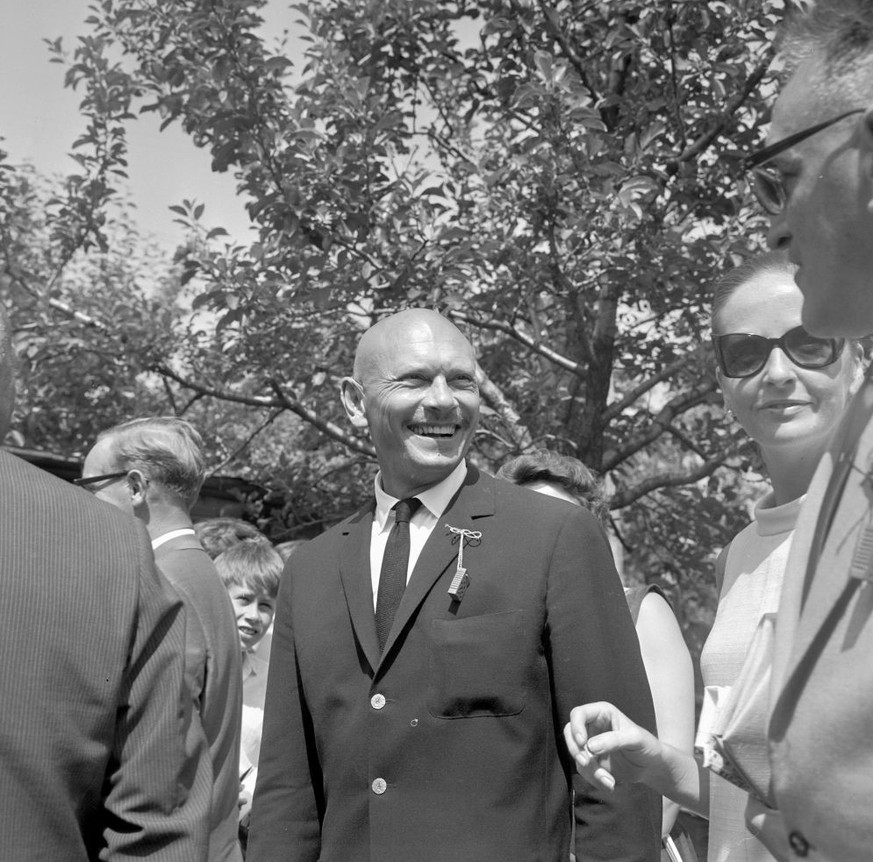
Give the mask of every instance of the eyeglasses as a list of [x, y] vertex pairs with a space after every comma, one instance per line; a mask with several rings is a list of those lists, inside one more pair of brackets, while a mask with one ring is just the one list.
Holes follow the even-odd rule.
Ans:
[[778, 338], [767, 338], [756, 334], [736, 333], [714, 336], [713, 343], [719, 368], [727, 378], [747, 378], [758, 374], [765, 366], [774, 347], [779, 347], [794, 364], [804, 369], [815, 369], [827, 367], [838, 359], [845, 343], [845, 338], [821, 338], [810, 334], [801, 325], [790, 330]]
[[785, 207], [788, 197], [781, 174], [774, 168], [762, 167], [766, 162], [800, 142], [850, 116], [864, 112], [866, 109], [860, 108], [845, 112], [833, 118], [793, 134], [782, 140], [772, 144], [746, 158], [745, 167], [752, 175], [752, 190], [763, 209], [770, 215], [779, 215]]
[[127, 470], [87, 477], [83, 477], [72, 480], [73, 484], [91, 491], [95, 490], [88, 486], [102, 481], [119, 479], [127, 476], [130, 471]]

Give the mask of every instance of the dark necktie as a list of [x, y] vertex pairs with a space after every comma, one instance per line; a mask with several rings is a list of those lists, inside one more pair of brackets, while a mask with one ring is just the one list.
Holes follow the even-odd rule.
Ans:
[[377, 593], [376, 612], [376, 627], [380, 650], [383, 650], [406, 585], [410, 546], [409, 521], [422, 502], [416, 498], [410, 498], [399, 501], [393, 508], [395, 515], [395, 523], [388, 537], [382, 564]]

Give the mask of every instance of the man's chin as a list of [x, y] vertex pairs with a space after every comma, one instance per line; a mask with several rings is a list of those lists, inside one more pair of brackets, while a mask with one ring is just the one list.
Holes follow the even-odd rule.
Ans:
[[813, 335], [823, 338], [854, 337], [862, 337], [873, 331], [873, 319], [864, 314], [864, 310], [851, 303], [844, 303], [824, 297], [809, 297], [805, 295], [801, 318], [804, 328]]
[[873, 333], [873, 284], [852, 293], [843, 282], [832, 282], [823, 276], [815, 274], [802, 267], [795, 275], [795, 279], [804, 296], [801, 317], [804, 328], [813, 335], [832, 338], [841, 337], [858, 338]]

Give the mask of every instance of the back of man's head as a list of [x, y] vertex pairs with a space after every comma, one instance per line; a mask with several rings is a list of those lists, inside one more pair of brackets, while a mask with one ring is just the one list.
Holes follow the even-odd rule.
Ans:
[[205, 461], [202, 450], [202, 437], [190, 423], [174, 417], [156, 417], [131, 420], [103, 431], [97, 441], [108, 440], [111, 446], [112, 457], [120, 470], [138, 470], [152, 483], [158, 486], [161, 493], [189, 512], [198, 497], [205, 475]]
[[821, 74], [820, 86], [827, 88], [828, 93], [838, 99], [835, 110], [840, 107], [855, 108], [864, 107], [870, 98], [870, 83], [873, 78], [873, 4], [868, 0], [818, 0], [805, 10], [789, 17], [781, 40], [779, 53], [789, 73], [793, 74], [799, 65], [807, 61], [819, 62]]

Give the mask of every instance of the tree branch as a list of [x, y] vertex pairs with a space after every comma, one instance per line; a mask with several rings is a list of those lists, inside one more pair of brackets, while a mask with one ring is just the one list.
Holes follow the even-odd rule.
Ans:
[[708, 394], [716, 389], [716, 383], [715, 379], [709, 379], [697, 387], [676, 397], [667, 403], [655, 417], [646, 432], [631, 440], [623, 448], [606, 453], [601, 466], [601, 472], [609, 472], [629, 457], [647, 446], [668, 430], [676, 416], [701, 403], [705, 400]]
[[643, 480], [632, 487], [617, 492], [610, 498], [610, 509], [614, 510], [624, 508], [644, 496], [656, 490], [663, 488], [681, 486], [691, 484], [714, 473], [718, 468], [727, 467], [722, 457], [704, 462], [700, 467], [686, 471], [674, 471]]
[[512, 437], [512, 445], [516, 451], [524, 451], [532, 446], [532, 436], [527, 426], [522, 423], [519, 415], [500, 389], [484, 372], [477, 363], [476, 377], [482, 399], [500, 416]]
[[216, 474], [225, 467], [232, 462], [246, 449], [247, 449], [256, 437], [274, 422], [283, 411], [280, 409], [273, 410], [264, 422], [263, 422], [232, 452], [220, 463], [213, 468], [212, 475]]
[[328, 437], [352, 450], [374, 459], [376, 454], [371, 444], [362, 441], [352, 434], [345, 431], [331, 421], [322, 419], [314, 412], [297, 401], [288, 397], [277, 380], [271, 379], [269, 384], [282, 405], [308, 423], [314, 426]]
[[657, 385], [671, 377], [686, 365], [690, 357], [686, 355], [664, 367], [658, 373], [629, 390], [619, 399], [608, 405], [604, 413], [604, 422], [608, 423], [619, 415], [624, 410]]
[[683, 150], [672, 164], [687, 162], [699, 155], [709, 147], [724, 130], [731, 120], [735, 112], [739, 109], [763, 78], [769, 67], [775, 52], [773, 46], [769, 46], [764, 56], [747, 79], [744, 87], [728, 101], [717, 122], [713, 124], [711, 128], [700, 136]]
[[590, 82], [586, 68], [586, 64], [573, 47], [556, 22], [556, 14], [553, 9], [549, 8], [543, 0], [539, 0], [539, 5], [545, 21], [547, 30], [557, 42], [563, 53], [571, 64], [583, 84], [591, 95], [592, 99], [597, 100], [598, 96]]
[[446, 313], [450, 317], [481, 329], [488, 329], [501, 332], [508, 335], [534, 352], [540, 355], [562, 368], [580, 377], [585, 377], [585, 369], [579, 364], [551, 349], [540, 344], [532, 337], [525, 334], [509, 324], [498, 321], [483, 321], [465, 312], [451, 310]]
[[330, 438], [352, 450], [369, 457], [375, 457], [375, 451], [371, 445], [363, 442], [330, 421], [322, 419], [312, 410], [291, 397], [283, 390], [280, 383], [273, 378], [267, 382], [276, 396], [274, 399], [254, 396], [244, 396], [196, 383], [181, 376], [166, 365], [157, 364], [150, 367], [154, 372], [174, 380], [182, 386], [202, 395], [225, 401], [256, 407], [260, 409], [288, 410], [319, 430]]

